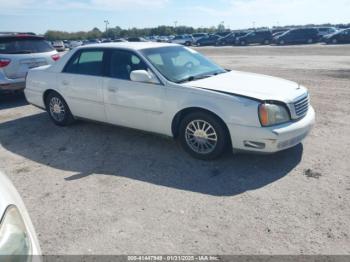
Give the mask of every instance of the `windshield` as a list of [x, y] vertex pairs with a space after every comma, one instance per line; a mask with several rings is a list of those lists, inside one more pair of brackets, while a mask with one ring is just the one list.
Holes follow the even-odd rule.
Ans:
[[54, 50], [49, 43], [42, 39], [32, 38], [0, 38], [0, 53], [3, 54], [12, 54], [33, 53], [38, 53], [49, 52]]
[[179, 83], [222, 73], [226, 72], [225, 70], [212, 62], [194, 50], [185, 47], [177, 46], [170, 46], [172, 47], [153, 48], [149, 49], [145, 49], [141, 51], [146, 58], [151, 62], [164, 77], [170, 81], [174, 82]]

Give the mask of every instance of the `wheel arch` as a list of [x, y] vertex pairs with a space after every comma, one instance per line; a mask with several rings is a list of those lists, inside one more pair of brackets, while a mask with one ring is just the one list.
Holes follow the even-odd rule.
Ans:
[[222, 117], [221, 117], [216, 113], [210, 110], [200, 107], [187, 107], [182, 109], [176, 113], [172, 120], [171, 127], [172, 134], [174, 138], [177, 138], [179, 134], [179, 127], [182, 120], [186, 116], [191, 113], [196, 112], [204, 112], [210, 114], [218, 119], [223, 125], [227, 133], [229, 140], [230, 145], [232, 145], [232, 143], [230, 133], [228, 127]]
[[46, 108], [46, 100], [49, 94], [52, 93], [56, 93], [58, 94], [64, 99], [62, 95], [57, 90], [53, 89], [48, 89], [44, 91], [42, 99], [43, 99], [43, 103], [45, 106]]

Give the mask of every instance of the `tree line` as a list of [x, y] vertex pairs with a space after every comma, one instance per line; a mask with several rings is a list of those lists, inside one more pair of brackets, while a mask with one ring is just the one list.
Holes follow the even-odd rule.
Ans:
[[[135, 37], [150, 36], [154, 35], [163, 36], [199, 33], [199, 32], [208, 33], [223, 32], [227, 30], [223, 24], [217, 25], [219, 26], [197, 28], [186, 26], [160, 26], [152, 28], [138, 28], [122, 29], [121, 27], [117, 26], [113, 28], [109, 28], [104, 32], [97, 28], [93, 28], [92, 30], [88, 31], [71, 32], [48, 30], [44, 35], [46, 39], [51, 40], [75, 40], [94, 39], [109, 38], [113, 39], [129, 37]], [[327, 24], [319, 25], [309, 24], [302, 27], [309, 26], [307, 27], [320, 26], [334, 26], [340, 28], [349, 28], [350, 24], [336, 24], [338, 25]], [[273, 29], [294, 28], [303, 26], [292, 25], [288, 26], [278, 27], [273, 27]]]
[[222, 31], [226, 29], [221, 27], [220, 28], [215, 27], [205, 28], [196, 28], [185, 26], [179, 26], [175, 27], [171, 26], [160, 26], [153, 28], [137, 28], [123, 29], [117, 26], [113, 28], [108, 28], [107, 31], [103, 32], [99, 29], [95, 28], [89, 31], [70, 32], [49, 30], [43, 35], [49, 40], [75, 40], [92, 39], [109, 38], [114, 39], [128, 37], [137, 37], [157, 35], [160, 36], [165, 36], [183, 34], [192, 34], [198, 32], [212, 33], [217, 32], [219, 28]]

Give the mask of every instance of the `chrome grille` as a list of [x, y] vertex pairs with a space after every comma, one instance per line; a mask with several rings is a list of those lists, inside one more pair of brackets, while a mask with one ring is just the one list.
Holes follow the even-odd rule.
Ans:
[[295, 115], [297, 118], [301, 118], [301, 117], [305, 116], [309, 108], [309, 97], [307, 94], [306, 96], [296, 101], [293, 105], [294, 105], [294, 109]]

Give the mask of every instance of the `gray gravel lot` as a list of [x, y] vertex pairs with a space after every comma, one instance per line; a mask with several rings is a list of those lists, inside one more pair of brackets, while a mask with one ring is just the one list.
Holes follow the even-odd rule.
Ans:
[[117, 127], [86, 122], [79, 122], [69, 128], [60, 128], [53, 125], [46, 113], [27, 104], [22, 96], [5, 96], [0, 99], [0, 168], [8, 174], [22, 195], [35, 225], [45, 254], [261, 254], [350, 254], [350, 46], [335, 46], [314, 45], [310, 46], [270, 47], [212, 47], [196, 49], [210, 57], [219, 64], [228, 68], [272, 75], [297, 81], [309, 88], [317, 116], [317, 125], [303, 144], [289, 150], [272, 155], [229, 155], [217, 161], [207, 162], [195, 160], [186, 155], [172, 139]]

